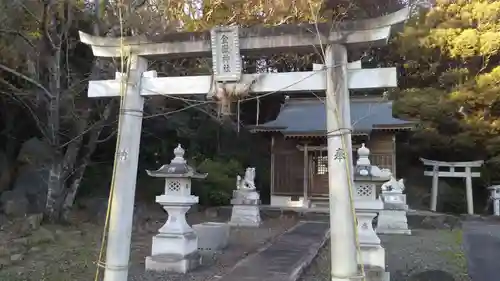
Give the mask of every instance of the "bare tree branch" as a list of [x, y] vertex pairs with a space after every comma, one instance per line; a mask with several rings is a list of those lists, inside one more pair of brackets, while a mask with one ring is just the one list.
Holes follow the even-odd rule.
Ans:
[[5, 94], [11, 98], [12, 99], [18, 102], [28, 110], [36, 124], [41, 134], [45, 137], [47, 137], [46, 133], [46, 129], [43, 123], [38, 117], [38, 116], [31, 107], [31, 106], [27, 104], [24, 100], [20, 98], [15, 94], [14, 94], [1, 91], [0, 92]]
[[19, 31], [14, 30], [10, 30], [0, 29], [0, 33], [13, 34], [17, 35], [22, 38], [33, 48], [35, 48], [35, 46], [28, 37], [23, 34]]
[[54, 97], [53, 96], [48, 89], [43, 86], [43, 85], [31, 78], [17, 71], [2, 64], [0, 64], [0, 69], [1, 69], [14, 75], [27, 81], [36, 86], [44, 92], [49, 99], [51, 99]]

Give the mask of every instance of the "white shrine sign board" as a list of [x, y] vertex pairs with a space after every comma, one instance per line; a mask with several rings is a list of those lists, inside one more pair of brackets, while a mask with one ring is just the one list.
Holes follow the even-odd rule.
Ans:
[[214, 78], [216, 82], [235, 82], [239, 81], [241, 77], [242, 67], [240, 52], [238, 26], [230, 26], [228, 27], [216, 27], [211, 30], [211, 41], [212, 55], [213, 63], [212, 61]]

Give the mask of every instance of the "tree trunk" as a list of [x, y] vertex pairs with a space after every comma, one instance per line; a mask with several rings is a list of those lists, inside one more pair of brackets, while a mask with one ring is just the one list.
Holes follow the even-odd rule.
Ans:
[[[51, 221], [57, 221], [64, 217], [68, 218], [69, 210], [73, 204], [77, 192], [82, 180], [85, 170], [96, 147], [104, 122], [108, 120], [114, 102], [111, 100], [105, 108], [99, 124], [95, 127], [87, 145], [87, 151], [82, 160], [82, 164], [75, 171], [74, 169], [77, 159], [81, 152], [83, 137], [89, 125], [90, 113], [90, 104], [88, 104], [83, 116], [79, 116], [76, 122], [76, 138], [72, 140], [65, 151], [63, 160], [59, 161], [57, 166], [54, 164], [51, 169], [48, 185], [47, 202], [45, 216]], [[52, 46], [55, 50], [52, 59], [48, 61], [50, 66], [49, 88], [53, 95], [50, 104], [48, 127], [52, 145], [59, 151], [62, 149], [59, 143], [59, 121], [61, 117], [59, 110], [59, 104], [61, 84], [61, 62], [62, 56], [61, 41], [59, 44]], [[99, 75], [101, 67], [101, 61], [96, 59], [90, 76], [91, 80], [97, 79]], [[71, 19], [68, 17], [66, 25], [61, 28], [60, 39], [67, 38]], [[67, 189], [66, 185], [73, 172], [73, 181]], [[48, 9], [43, 12], [51, 11], [54, 1], [50, 1]], [[96, 22], [95, 28], [97, 33], [99, 28]], [[68, 15], [71, 16], [70, 8], [68, 8]], [[58, 22], [54, 15], [53, 22]]]
[[77, 193], [81, 183], [88, 163], [84, 162], [79, 168], [77, 168], [75, 173], [73, 177], [73, 180], [66, 194], [64, 201], [62, 205], [62, 219], [67, 222], [70, 221], [70, 212], [75, 200], [76, 196]]
[[63, 174], [62, 163], [58, 159], [54, 159], [50, 165], [49, 174], [47, 185], [48, 188], [47, 193], [47, 198], [45, 210], [45, 217], [48, 221], [53, 222], [58, 221], [59, 217], [57, 208], [59, 196], [62, 190], [63, 186]]
[[81, 164], [76, 170], [72, 178], [73, 180], [68, 189], [67, 190], [62, 207], [62, 218], [66, 221], [68, 221], [70, 212], [73, 205], [87, 167], [91, 163], [91, 158], [97, 146], [99, 138], [104, 127], [103, 125], [109, 120], [111, 113], [116, 105], [115, 101], [111, 100], [106, 106], [103, 112], [102, 118], [97, 125], [94, 130], [92, 130], [90, 135], [89, 140], [86, 146], [87, 149], [85, 154], [82, 159]]
[[45, 212], [46, 219], [52, 222], [58, 221], [57, 205], [58, 197], [62, 191], [64, 179], [63, 178], [63, 169], [61, 159], [59, 152], [59, 141], [60, 119], [60, 99], [61, 75], [60, 64], [61, 52], [60, 50], [56, 50], [54, 55], [46, 63], [50, 63], [49, 72], [49, 89], [52, 95], [48, 104], [48, 134], [50, 143], [54, 150], [54, 155], [50, 165], [49, 174], [47, 185], [47, 196]]

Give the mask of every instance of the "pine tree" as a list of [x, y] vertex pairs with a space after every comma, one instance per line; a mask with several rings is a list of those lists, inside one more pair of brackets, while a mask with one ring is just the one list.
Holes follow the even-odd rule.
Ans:
[[438, 160], [461, 161], [484, 159], [494, 167], [500, 167], [500, 1], [490, 0], [438, 0], [432, 7], [415, 15], [407, 24], [402, 34], [398, 37], [393, 46], [402, 60], [401, 66], [400, 89], [396, 96], [397, 100], [395, 107], [396, 114], [420, 120], [420, 125], [413, 139], [413, 145], [423, 156]]

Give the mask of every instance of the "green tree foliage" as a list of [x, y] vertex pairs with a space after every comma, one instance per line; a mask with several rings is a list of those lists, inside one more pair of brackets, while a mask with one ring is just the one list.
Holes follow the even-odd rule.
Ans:
[[232, 196], [232, 192], [235, 188], [236, 184], [236, 175], [244, 172], [243, 168], [240, 163], [234, 160], [225, 161], [225, 162], [208, 159], [204, 159], [198, 166], [199, 171], [203, 173], [208, 173], [207, 178], [201, 182], [194, 182], [194, 193], [200, 197], [200, 204], [207, 205], [228, 205]]
[[398, 93], [395, 108], [398, 115], [404, 116], [420, 120], [420, 124], [412, 143], [422, 156], [438, 160], [460, 161], [486, 159], [490, 165], [499, 166], [500, 157], [500, 2], [492, 0], [462, 0], [454, 1], [438, 0], [432, 8], [418, 13], [409, 22], [402, 33], [392, 46], [403, 59], [401, 63], [402, 73], [399, 84], [403, 90]]

